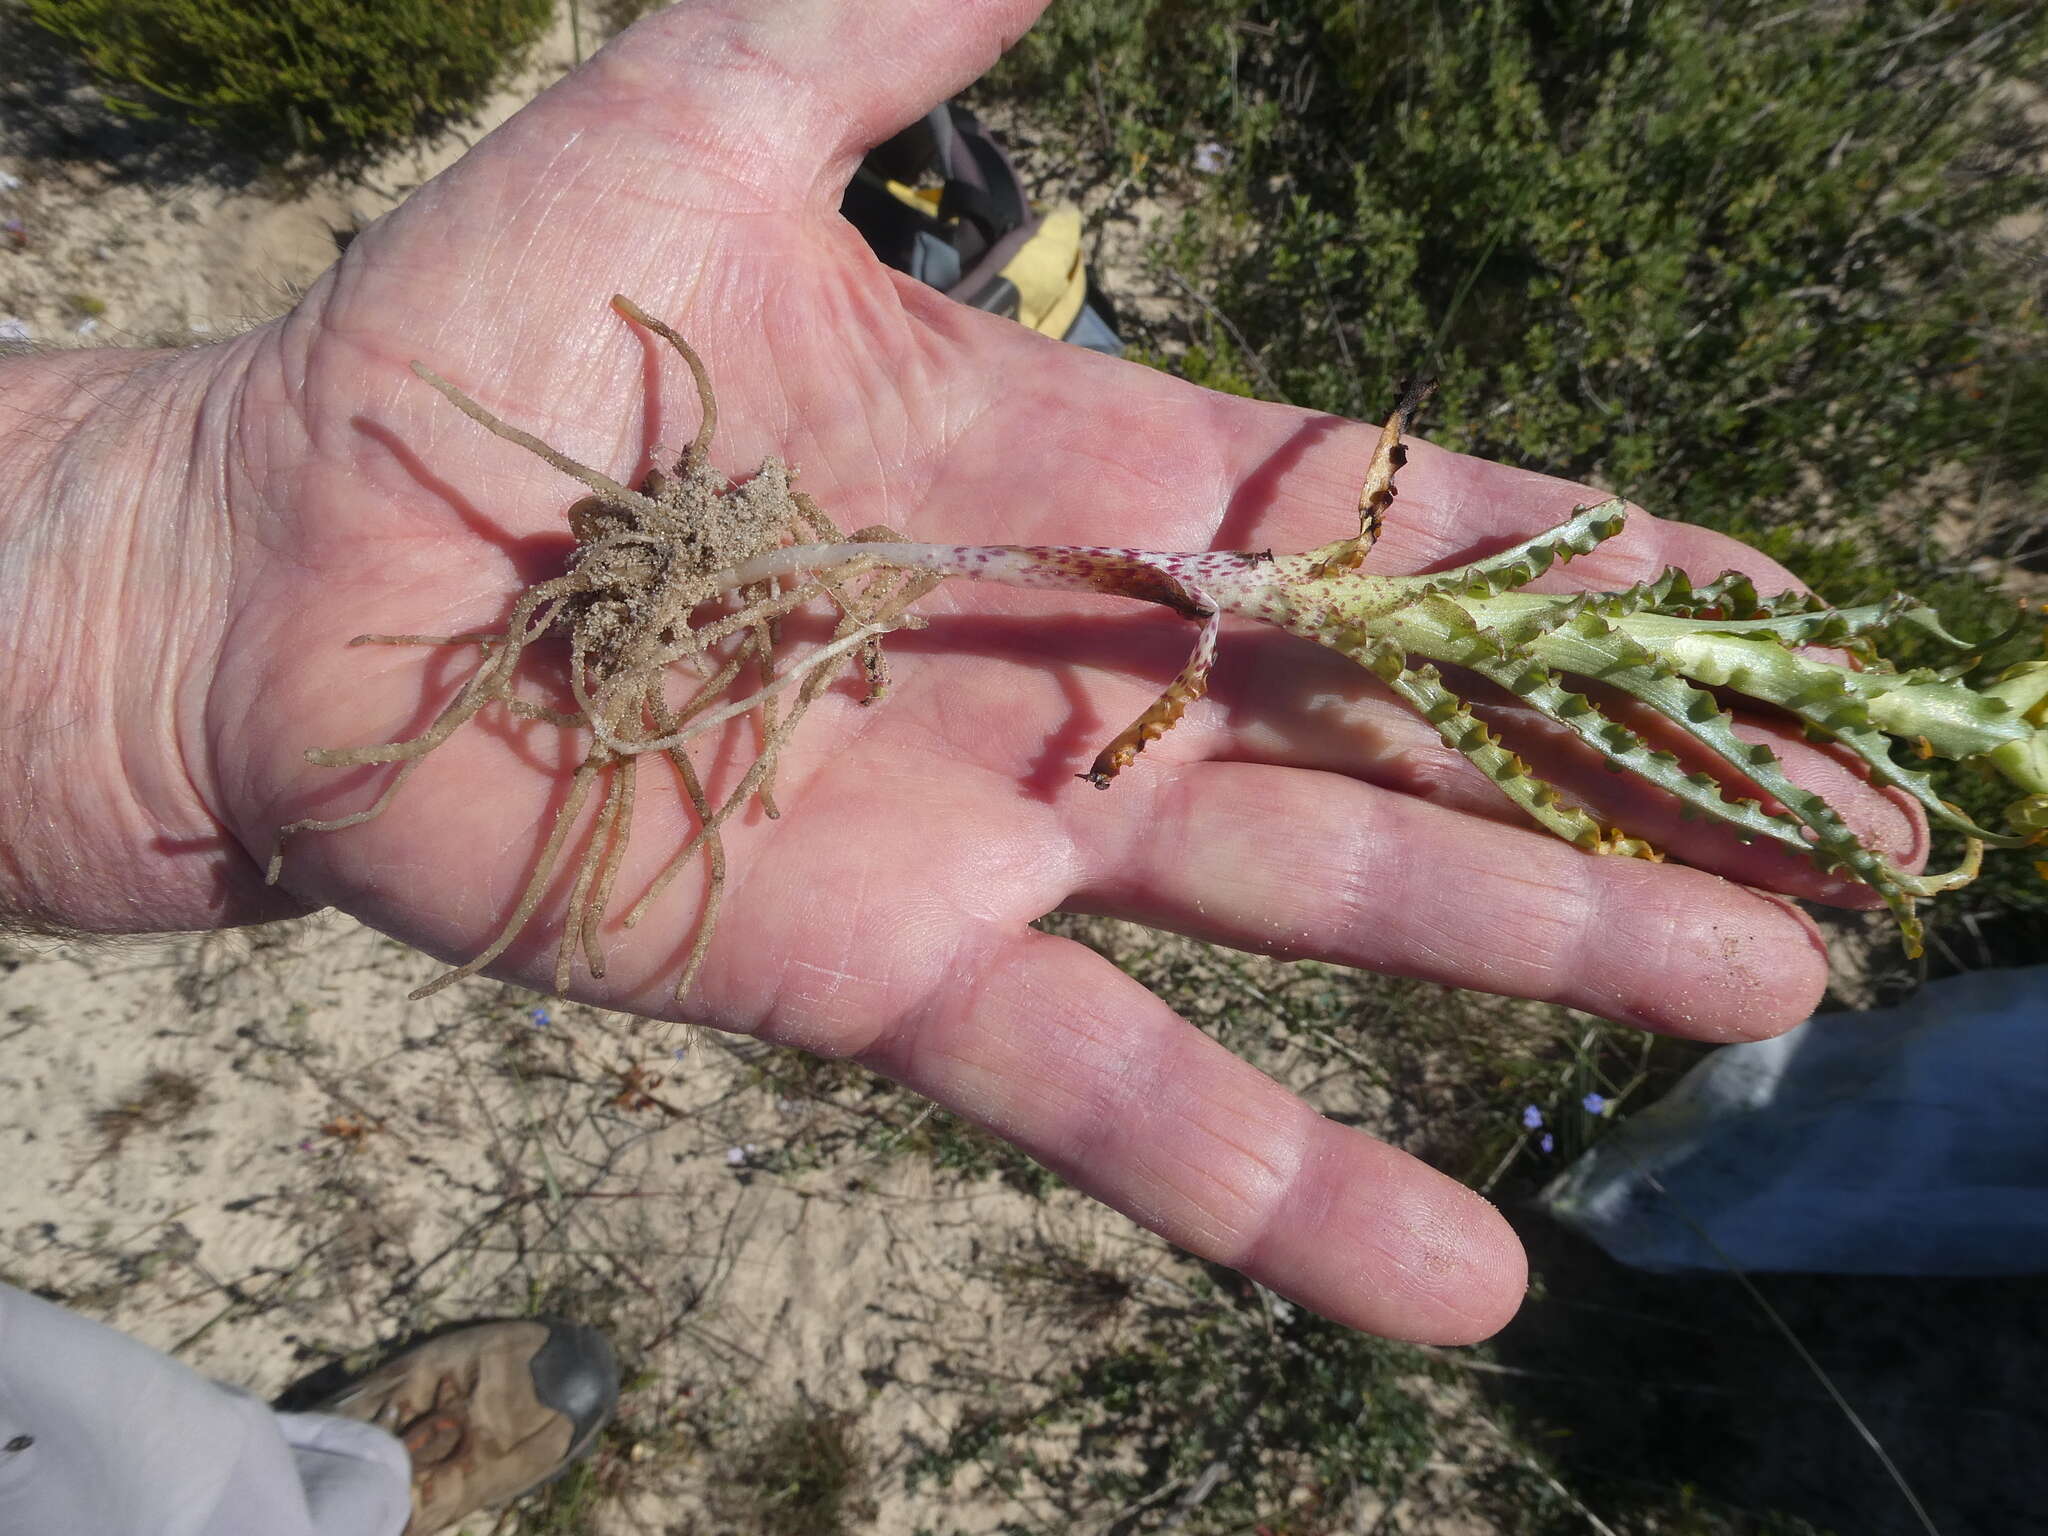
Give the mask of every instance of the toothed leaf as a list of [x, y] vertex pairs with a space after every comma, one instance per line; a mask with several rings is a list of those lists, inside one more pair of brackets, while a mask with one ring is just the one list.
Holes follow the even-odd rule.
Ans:
[[1422, 589], [1468, 597], [1486, 597], [1517, 589], [1547, 571], [1554, 563], [1588, 552], [1621, 531], [1626, 522], [1626, 506], [1618, 497], [1594, 506], [1577, 508], [1569, 520], [1507, 549], [1457, 569], [1420, 579]]

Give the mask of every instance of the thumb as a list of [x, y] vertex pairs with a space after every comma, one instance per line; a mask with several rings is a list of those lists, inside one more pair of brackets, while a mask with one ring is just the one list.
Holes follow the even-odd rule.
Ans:
[[[671, 125], [697, 147], [717, 147], [730, 163], [754, 166], [754, 182], [797, 183], [834, 201], [861, 154], [980, 77], [1032, 24], [1048, 0], [751, 0], [725, 8], [683, 3], [654, 14], [624, 33], [592, 61], [588, 85], [611, 93], [612, 108], [631, 102], [649, 126]], [[772, 174], [762, 157], [779, 162]]]

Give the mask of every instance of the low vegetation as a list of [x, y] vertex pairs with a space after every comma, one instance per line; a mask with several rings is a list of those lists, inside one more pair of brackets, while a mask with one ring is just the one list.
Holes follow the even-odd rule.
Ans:
[[295, 154], [345, 161], [415, 135], [436, 121], [465, 113], [540, 32], [553, 12], [552, 0], [275, 0], [256, 6], [237, 0], [24, 0], [29, 18], [75, 46], [104, 88], [109, 106], [137, 115], [174, 117], [217, 131], [227, 146], [265, 162]]

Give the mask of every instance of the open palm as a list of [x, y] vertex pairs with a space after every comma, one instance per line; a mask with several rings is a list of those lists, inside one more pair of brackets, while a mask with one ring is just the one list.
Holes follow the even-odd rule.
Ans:
[[[1374, 430], [1211, 394], [957, 307], [877, 266], [836, 206], [860, 151], [976, 77], [1036, 11], [1032, 0], [903, 0], [864, 6], [756, 2], [653, 16], [552, 90], [359, 240], [286, 319], [237, 343], [236, 460], [226, 472], [234, 580], [195, 757], [214, 763], [223, 818], [258, 862], [280, 821], [359, 809], [390, 770], [318, 770], [302, 754], [418, 731], [475, 656], [343, 645], [361, 631], [460, 633], [500, 623], [514, 591], [560, 570], [575, 485], [461, 417], [406, 370], [419, 357], [505, 418], [623, 481], [695, 433], [696, 396], [672, 355], [605, 307], [616, 290], [674, 324], [708, 360], [722, 409], [713, 461], [737, 475], [778, 453], [843, 528], [886, 522], [913, 539], [1300, 548], [1345, 534]], [[1714, 1038], [1772, 1032], [1804, 1016], [1824, 974], [1812, 929], [1787, 906], [1697, 869], [1588, 858], [1515, 822], [1488, 786], [1346, 663], [1280, 637], [1227, 637], [1212, 699], [1105, 794], [1073, 777], [1171, 674], [1188, 636], [1157, 610], [972, 588], [935, 593], [930, 630], [892, 641], [897, 688], [878, 708], [828, 695], [784, 757], [776, 822], [757, 815], [728, 829], [734, 879], [689, 1016], [870, 1064], [991, 1128], [1151, 1227], [1348, 1323], [1416, 1338], [1471, 1340], [1501, 1323], [1521, 1294], [1521, 1258], [1508, 1228], [1477, 1195], [1317, 1114], [1194, 1030], [1094, 953], [1028, 926], [1058, 906], [1124, 915], [1228, 943], [1560, 1001], [1608, 1016]], [[439, 750], [380, 821], [293, 843], [284, 884], [455, 959], [476, 951], [510, 911], [582, 743], [557, 729], [480, 718]], [[1470, 555], [1561, 519], [1574, 488], [1417, 445], [1376, 563], [1400, 571]], [[704, 890], [685, 878], [630, 932], [607, 926], [608, 975], [580, 992], [605, 1005], [663, 1014]], [[1574, 583], [1630, 581], [1669, 563], [1788, 579], [1736, 544], [1648, 520], [1572, 570]], [[1892, 847], [1914, 836], [1908, 820], [1827, 758], [1786, 748], [1796, 770]], [[643, 886], [692, 827], [650, 774], [620, 890]], [[1818, 876], [1673, 836], [1698, 863], [1812, 895]], [[544, 985], [561, 891], [500, 969]]]

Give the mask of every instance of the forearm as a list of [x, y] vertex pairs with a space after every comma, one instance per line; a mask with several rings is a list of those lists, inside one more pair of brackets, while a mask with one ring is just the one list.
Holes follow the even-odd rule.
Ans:
[[175, 352], [91, 350], [0, 362], [0, 689], [0, 924], [31, 929], [139, 932], [194, 928], [250, 917], [246, 856], [222, 831], [193, 758], [211, 656], [217, 653], [231, 568], [224, 493], [235, 346]]

